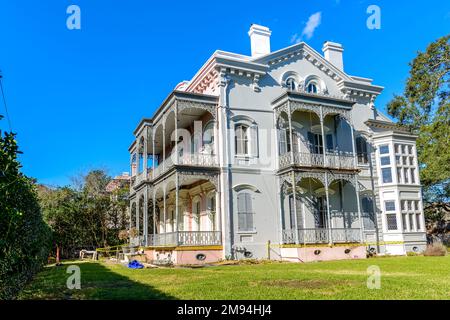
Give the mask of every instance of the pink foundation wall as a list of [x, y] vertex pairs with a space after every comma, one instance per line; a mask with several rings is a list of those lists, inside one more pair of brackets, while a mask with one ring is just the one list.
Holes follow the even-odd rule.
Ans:
[[[366, 259], [366, 248], [363, 246], [356, 247], [344, 246], [340, 246], [338, 247], [317, 247], [295, 248], [281, 248], [282, 261], [299, 262], [328, 261], [333, 260], [360, 259]], [[317, 249], [321, 251], [319, 255], [317, 255], [314, 253]], [[350, 251], [347, 255], [345, 252], [346, 249], [350, 249]]]

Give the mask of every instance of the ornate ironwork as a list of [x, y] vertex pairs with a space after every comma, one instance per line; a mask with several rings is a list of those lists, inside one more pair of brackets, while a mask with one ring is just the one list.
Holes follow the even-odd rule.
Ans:
[[201, 109], [207, 111], [212, 115], [215, 120], [217, 120], [217, 112], [216, 105], [214, 104], [203, 102], [189, 100], [181, 99], [177, 99], [177, 109], [178, 113], [186, 109], [193, 109], [191, 108], [197, 109]]

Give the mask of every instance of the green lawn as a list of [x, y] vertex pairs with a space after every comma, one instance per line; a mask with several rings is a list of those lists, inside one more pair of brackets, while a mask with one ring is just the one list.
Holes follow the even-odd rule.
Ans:
[[[185, 268], [149, 269], [133, 270], [120, 265], [92, 262], [71, 262], [81, 267], [81, 290], [70, 290], [66, 288], [66, 280], [69, 275], [65, 271], [69, 263], [59, 267], [46, 267], [20, 295], [19, 299], [450, 299], [450, 255], [444, 257], [401, 257], [375, 258], [364, 260], [338, 261], [304, 264], [282, 263], [268, 263], [252, 265], [217, 266], [191, 269]], [[367, 290], [367, 266], [376, 265], [381, 269], [381, 290]]]

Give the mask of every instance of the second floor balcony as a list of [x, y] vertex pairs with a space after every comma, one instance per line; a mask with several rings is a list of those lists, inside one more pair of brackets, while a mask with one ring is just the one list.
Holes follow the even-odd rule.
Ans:
[[279, 169], [283, 169], [290, 166], [294, 166], [310, 168], [323, 168], [349, 170], [355, 170], [355, 159], [353, 154], [349, 152], [326, 152], [325, 154], [301, 152], [293, 152], [293, 154], [289, 153], [285, 153], [279, 156]]

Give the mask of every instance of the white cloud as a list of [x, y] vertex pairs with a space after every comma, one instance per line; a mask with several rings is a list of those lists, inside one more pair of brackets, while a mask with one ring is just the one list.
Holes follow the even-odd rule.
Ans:
[[318, 12], [311, 15], [308, 20], [300, 35], [298, 33], [294, 34], [291, 38], [291, 43], [298, 43], [302, 41], [303, 37], [306, 37], [306, 39], [311, 39], [314, 34], [314, 33], [317, 28], [321, 23], [322, 12]]
[[316, 12], [318, 13], [315, 13], [310, 16], [306, 25], [302, 32], [302, 36], [306, 36], [307, 39], [310, 39], [313, 35], [316, 29], [321, 23], [321, 12]]

